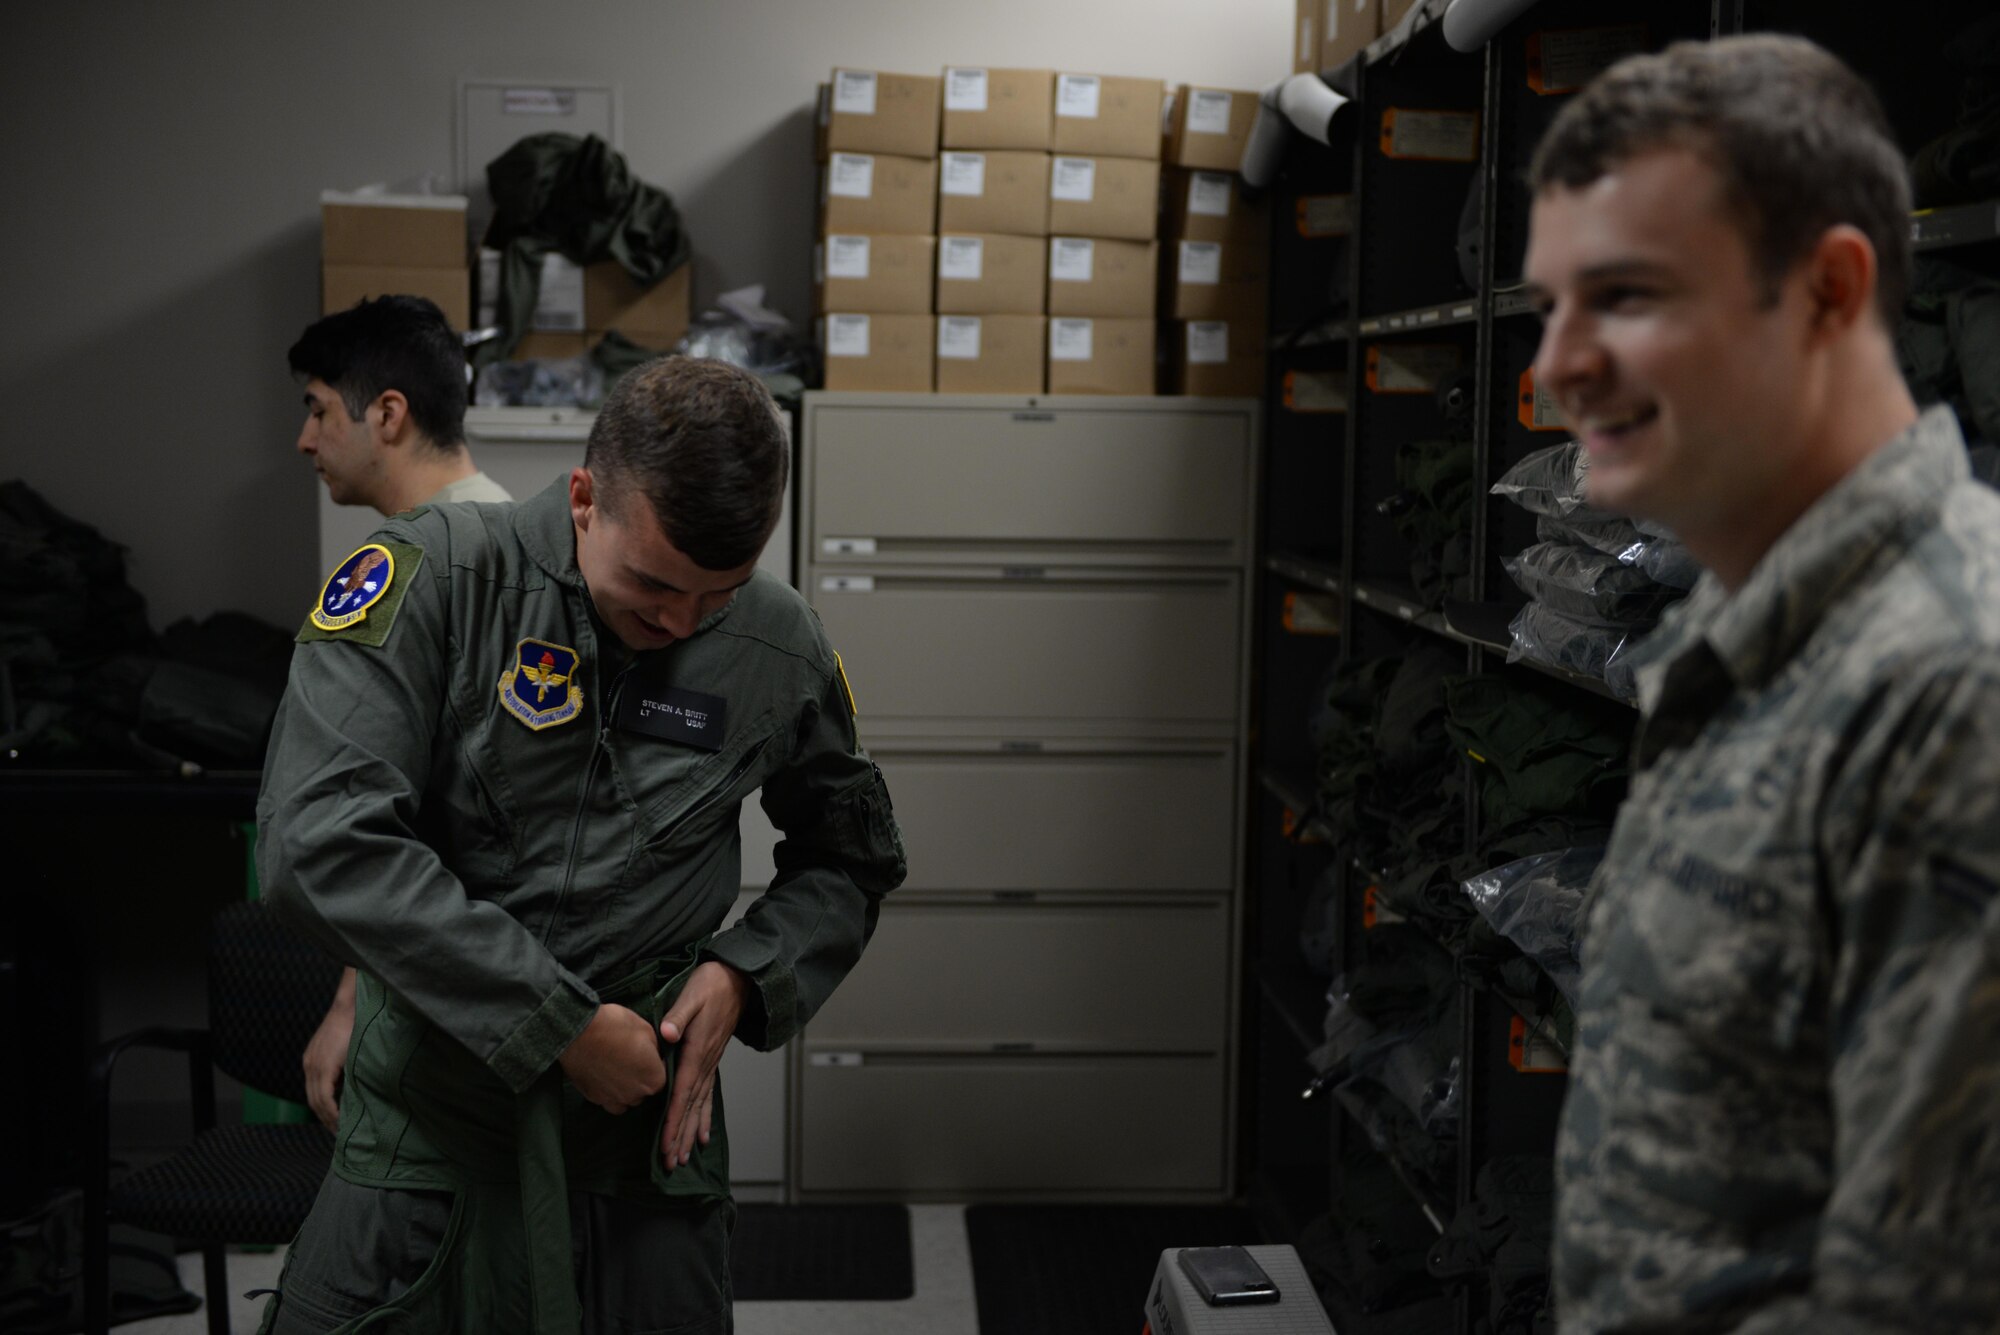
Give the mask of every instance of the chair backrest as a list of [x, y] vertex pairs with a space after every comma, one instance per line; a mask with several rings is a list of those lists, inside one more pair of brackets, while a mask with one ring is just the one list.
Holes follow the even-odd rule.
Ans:
[[212, 919], [209, 955], [209, 1014], [215, 1067], [254, 1089], [298, 1103], [305, 1102], [302, 1053], [333, 998], [342, 971], [340, 963], [287, 928], [259, 902], [227, 906]]

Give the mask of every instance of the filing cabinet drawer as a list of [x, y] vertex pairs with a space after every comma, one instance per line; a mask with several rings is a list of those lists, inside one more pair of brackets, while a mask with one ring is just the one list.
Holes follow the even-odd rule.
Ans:
[[1229, 891], [1235, 880], [1236, 751], [1228, 743], [1147, 746], [1029, 741], [915, 744], [898, 740], [870, 743], [870, 751], [886, 777], [907, 848], [910, 874], [903, 891]]
[[869, 1054], [809, 1054], [801, 1086], [799, 1184], [804, 1193], [883, 1193], [963, 1199], [989, 1193], [1070, 1196], [1131, 1191], [1202, 1195], [1226, 1191], [1224, 1063], [1217, 1057], [1134, 1057], [1103, 1059], [989, 1057], [878, 1059]]
[[1049, 569], [1038, 578], [1010, 578], [1000, 571], [877, 570], [869, 573], [830, 575], [817, 566], [809, 595], [854, 682], [862, 719], [933, 720], [1016, 728], [1041, 720], [1142, 720], [1209, 725], [1211, 730], [1234, 731], [1239, 697], [1239, 577], [1235, 572], [1101, 576]]
[[1219, 898], [1123, 903], [900, 902], [893, 896], [882, 908], [875, 934], [858, 965], [808, 1025], [814, 1045], [853, 1044], [904, 1051], [1221, 1051], [1226, 1041], [1230, 933], [1225, 900]]

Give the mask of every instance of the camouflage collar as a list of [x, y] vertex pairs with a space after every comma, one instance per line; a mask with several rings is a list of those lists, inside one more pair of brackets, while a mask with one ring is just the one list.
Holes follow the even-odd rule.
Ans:
[[575, 531], [568, 498], [568, 477], [565, 473], [533, 496], [517, 505], [512, 519], [516, 534], [530, 558], [555, 580], [581, 590], [585, 584], [575, 557]]
[[1753, 689], [1770, 680], [1806, 641], [1830, 606], [1885, 556], [1893, 557], [1933, 524], [1949, 489], [1970, 476], [1963, 439], [1949, 407], [1926, 410], [1908, 430], [1886, 443], [1820, 499], [1778, 539], [1732, 596], [1712, 574], [1704, 574], [1690, 598], [1669, 614], [1637, 674], [1643, 711], [1655, 713], [1690, 667], [1682, 661], [1699, 647], [1742, 689]]

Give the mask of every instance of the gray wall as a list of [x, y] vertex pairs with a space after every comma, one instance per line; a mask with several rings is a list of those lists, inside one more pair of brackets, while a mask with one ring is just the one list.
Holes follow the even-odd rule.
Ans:
[[290, 448], [299, 424], [298, 390], [285, 373], [283, 350], [317, 311], [317, 193], [452, 168], [456, 80], [462, 76], [613, 82], [620, 86], [625, 151], [637, 173], [674, 194], [695, 238], [697, 303], [733, 286], [764, 281], [775, 306], [799, 319], [806, 311], [812, 204], [810, 101], [832, 64], [932, 73], [948, 62], [1060, 68], [1258, 89], [1289, 70], [1291, 0], [1028, 0], [899, 4], [884, 0], [609, 0], [586, 4], [356, 0], [338, 7], [255, 0], [139, 4], [82, 0], [70, 5], [11, 5], [0, 55], [0, 252], [6, 309], [0, 324], [0, 478], [22, 476], [58, 506], [131, 546], [133, 576], [157, 625], [231, 606], [289, 625], [316, 583], [313, 475]]

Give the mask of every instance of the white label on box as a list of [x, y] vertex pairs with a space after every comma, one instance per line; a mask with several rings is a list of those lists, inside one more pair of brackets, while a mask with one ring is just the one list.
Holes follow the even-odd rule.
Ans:
[[1233, 190], [1231, 179], [1228, 174], [1197, 171], [1189, 179], [1188, 210], [1190, 214], [1221, 217], [1228, 217]]
[[1186, 327], [1186, 359], [1189, 364], [1222, 364], [1228, 362], [1228, 323], [1221, 321], [1191, 321]]
[[847, 538], [843, 537], [823, 538], [822, 549], [826, 555], [874, 555], [878, 549], [876, 539], [869, 537]]
[[1313, 20], [1309, 15], [1300, 19], [1299, 43], [1297, 63], [1312, 68], [1317, 68], [1317, 54], [1313, 43], [1314, 29]]
[[988, 110], [988, 71], [984, 68], [948, 67], [945, 72], [945, 110], [955, 112], [984, 112]]
[[1217, 285], [1221, 278], [1222, 247], [1218, 242], [1184, 241], [1180, 242], [1178, 271], [1179, 281], [1185, 284]]
[[939, 320], [937, 354], [941, 359], [976, 360], [980, 357], [981, 319], [975, 316], [940, 316]]
[[874, 115], [876, 110], [877, 76], [873, 71], [835, 70], [833, 86], [833, 108], [836, 113], [856, 115]]
[[541, 264], [539, 290], [530, 325], [533, 330], [571, 332], [584, 330], [584, 269], [558, 254], [551, 253], [544, 256]]
[[1098, 76], [1065, 74], [1059, 76], [1057, 84], [1056, 115], [1062, 117], [1097, 119], [1100, 113], [1101, 80]]
[[870, 316], [863, 314], [831, 314], [826, 317], [825, 352], [828, 357], [847, 357], [866, 358], [870, 351]]
[[1053, 159], [1050, 194], [1053, 200], [1075, 202], [1091, 202], [1094, 196], [1095, 159], [1086, 158], [1057, 157]]
[[939, 279], [979, 282], [983, 275], [983, 238], [967, 236], [942, 236], [939, 241]]
[[1084, 318], [1056, 318], [1051, 321], [1049, 357], [1053, 361], [1090, 361], [1093, 355], [1094, 320]]
[[871, 238], [865, 235], [831, 235], [827, 238], [826, 275], [832, 278], [864, 280], [870, 276]]
[[1419, 111], [1393, 108], [1394, 114], [1384, 151], [1390, 157], [1469, 162], [1478, 159], [1478, 113]]
[[1342, 0], [1327, 0], [1324, 7], [1325, 27], [1325, 42], [1331, 43], [1337, 40], [1341, 29], [1341, 18]]
[[1300, 197], [1298, 208], [1298, 226], [1303, 236], [1315, 239], [1352, 233], [1354, 223], [1354, 202], [1351, 194], [1317, 195]]
[[1229, 133], [1232, 102], [1232, 94], [1226, 91], [1203, 89], [1190, 89], [1185, 130], [1190, 133], [1225, 135]]
[[873, 576], [855, 575], [823, 576], [820, 581], [821, 591], [866, 593], [874, 591], [874, 580]]
[[1085, 283], [1092, 281], [1094, 264], [1094, 241], [1085, 238], [1055, 237], [1050, 241], [1050, 277], [1052, 281], [1080, 282]]
[[573, 115], [576, 107], [576, 92], [572, 89], [544, 88], [509, 88], [503, 90], [503, 115], [532, 115], [565, 116]]
[[944, 195], [978, 197], [984, 194], [985, 155], [980, 153], [947, 152], [943, 156], [943, 163], [940, 190]]
[[865, 199], [872, 197], [872, 178], [874, 159], [871, 155], [844, 153], [834, 153], [831, 159], [828, 181], [828, 193], [833, 196]]

